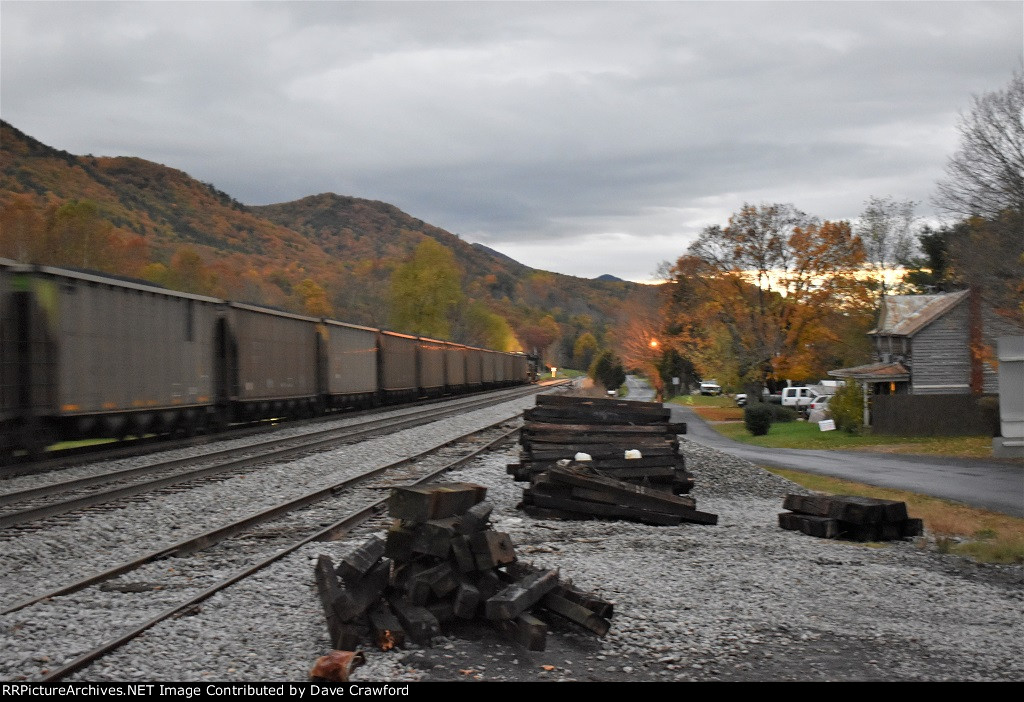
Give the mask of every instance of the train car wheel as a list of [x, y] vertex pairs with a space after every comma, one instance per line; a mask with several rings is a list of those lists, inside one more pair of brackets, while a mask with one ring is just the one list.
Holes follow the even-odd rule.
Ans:
[[20, 445], [27, 451], [30, 460], [40, 460], [44, 457], [45, 451], [49, 446], [56, 442], [56, 436], [54, 431], [50, 427], [36, 426], [26, 426], [21, 429]]

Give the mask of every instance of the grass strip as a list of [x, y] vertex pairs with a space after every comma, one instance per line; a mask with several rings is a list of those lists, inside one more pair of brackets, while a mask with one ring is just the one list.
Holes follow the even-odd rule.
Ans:
[[724, 436], [740, 442], [770, 448], [783, 448], [829, 450], [866, 450], [898, 454], [920, 454], [975, 458], [991, 458], [991, 438], [986, 436], [920, 436], [854, 435], [841, 431], [821, 432], [816, 423], [800, 422], [773, 423], [767, 436], [753, 437], [742, 423], [713, 425], [714, 429]]

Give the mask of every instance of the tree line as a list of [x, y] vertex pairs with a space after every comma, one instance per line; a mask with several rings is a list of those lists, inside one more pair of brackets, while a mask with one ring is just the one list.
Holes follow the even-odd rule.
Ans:
[[970, 111], [959, 119], [960, 148], [949, 160], [932, 203], [951, 220], [939, 225], [918, 225], [914, 212], [917, 203], [888, 196], [871, 196], [856, 222], [821, 220], [788, 203], [745, 204], [722, 225], [709, 225], [676, 261], [663, 264], [659, 299], [634, 301], [615, 331], [614, 346], [626, 367], [644, 371], [660, 397], [673, 391], [668, 378], [683, 377], [682, 387], [700, 377], [715, 377], [723, 386], [753, 390], [789, 379], [810, 380], [824, 377], [828, 370], [870, 361], [867, 332], [876, 324], [880, 298], [888, 294], [928, 294], [974, 287], [996, 311], [1024, 325], [1024, 75], [1019, 70], [1004, 89], [975, 97]]
[[959, 120], [960, 149], [950, 158], [933, 202], [950, 219], [944, 224], [919, 226], [914, 214], [917, 203], [888, 196], [871, 196], [856, 223], [818, 218], [789, 203], [744, 203], [726, 222], [706, 227], [679, 258], [662, 266], [663, 286], [623, 287], [615, 320], [594, 319], [589, 301], [567, 299], [554, 275], [534, 270], [518, 280], [499, 272], [468, 281], [449, 247], [427, 234], [404, 261], [386, 257], [376, 237], [362, 237], [373, 256], [358, 264], [340, 259], [314, 276], [287, 255], [294, 242], [267, 238], [266, 266], [255, 267], [239, 253], [226, 253], [210, 262], [206, 248], [183, 244], [155, 260], [145, 238], [112, 223], [91, 200], [46, 201], [27, 194], [9, 196], [0, 212], [0, 257], [131, 275], [175, 289], [221, 297], [259, 301], [316, 316], [332, 316], [341, 299], [348, 309], [370, 310], [371, 319], [351, 319], [468, 344], [536, 353], [549, 362], [592, 372], [613, 383], [619, 367], [644, 373], [660, 395], [692, 388], [702, 378], [715, 378], [724, 386], [769, 385], [783, 379], [816, 379], [835, 368], [866, 362], [870, 353], [866, 333], [874, 324], [880, 297], [898, 292], [935, 293], [977, 286], [995, 310], [1024, 322], [1024, 85], [1024, 76], [1018, 71], [1005, 89], [975, 97], [971, 110]]

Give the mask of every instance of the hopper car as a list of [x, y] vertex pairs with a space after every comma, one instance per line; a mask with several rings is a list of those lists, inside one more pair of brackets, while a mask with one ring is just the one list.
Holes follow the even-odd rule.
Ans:
[[518, 353], [507, 353], [204, 296], [184, 293], [97, 273], [18, 263], [0, 259], [0, 460], [6, 461], [17, 451], [36, 453], [54, 442], [79, 439], [212, 432], [241, 421], [306, 417], [357, 407], [367, 407], [531, 382], [536, 376], [535, 359]]

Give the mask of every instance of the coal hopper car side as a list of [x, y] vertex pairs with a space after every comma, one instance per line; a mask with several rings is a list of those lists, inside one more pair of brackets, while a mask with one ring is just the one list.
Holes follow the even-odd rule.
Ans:
[[22, 449], [34, 454], [54, 441], [213, 430], [234, 422], [280, 417], [302, 417], [344, 408], [410, 400], [529, 381], [523, 357], [453, 343], [164, 289], [150, 284], [86, 272], [0, 260], [0, 460]]
[[380, 392], [385, 401], [398, 401], [414, 399], [419, 395], [418, 346], [418, 337], [387, 331], [381, 331], [379, 336], [380, 354], [379, 361], [382, 366], [380, 374]]
[[15, 314], [19, 316], [19, 335], [23, 345], [18, 369], [26, 424], [39, 433], [39, 441], [96, 437], [116, 437], [201, 428], [209, 422], [215, 406], [215, 326], [224, 304], [219, 299], [175, 292], [135, 282], [43, 266], [26, 266], [14, 269], [18, 292], [14, 296]]
[[465, 392], [467, 388], [467, 353], [468, 349], [464, 346], [450, 342], [444, 342], [444, 351], [445, 382], [447, 391], [451, 393]]
[[474, 347], [466, 347], [466, 385], [468, 389], [479, 389], [483, 384], [483, 358], [485, 353], [482, 349]]
[[218, 330], [218, 357], [224, 366], [221, 372], [226, 384], [226, 396], [232, 420], [247, 420], [280, 416], [285, 417], [311, 416], [321, 409], [322, 366], [320, 362], [320, 319], [242, 303], [230, 303]]
[[419, 387], [421, 396], [433, 397], [444, 393], [446, 384], [445, 367], [445, 342], [420, 336], [417, 344], [419, 363]]
[[19, 400], [17, 380], [17, 355], [18, 351], [17, 338], [17, 328], [11, 294], [12, 267], [15, 263], [6, 259], [0, 259], [0, 458], [6, 457], [14, 448], [18, 442], [16, 435], [19, 430]]
[[330, 320], [324, 320], [324, 334], [323, 355], [326, 402], [327, 409], [342, 409], [348, 407], [370, 406], [377, 402], [379, 386], [378, 374], [379, 330]]

